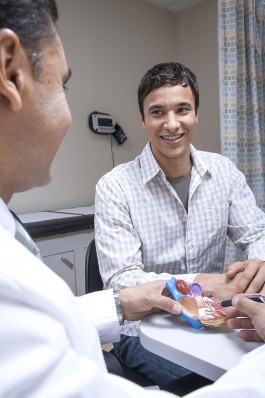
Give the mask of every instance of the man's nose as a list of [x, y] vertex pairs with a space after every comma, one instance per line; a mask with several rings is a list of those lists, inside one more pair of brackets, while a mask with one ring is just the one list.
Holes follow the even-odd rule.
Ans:
[[178, 129], [180, 125], [179, 118], [177, 117], [179, 116], [174, 113], [170, 114], [172, 113], [168, 114], [165, 123], [165, 128], [170, 131], [174, 131]]

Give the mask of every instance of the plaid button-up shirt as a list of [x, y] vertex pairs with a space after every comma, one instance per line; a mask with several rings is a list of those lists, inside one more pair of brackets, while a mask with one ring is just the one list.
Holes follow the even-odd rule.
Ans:
[[[118, 289], [158, 279], [168, 279], [173, 275], [191, 282], [198, 273], [222, 273], [224, 268], [225, 246], [227, 235], [245, 254], [247, 258], [257, 258], [265, 260], [265, 215], [256, 205], [254, 196], [247, 184], [244, 176], [229, 159], [217, 154], [198, 151], [191, 145], [191, 154], [193, 164], [189, 192], [188, 213], [152, 154], [148, 143], [142, 153], [133, 161], [118, 166], [101, 178], [96, 186], [95, 217], [95, 224], [97, 251], [101, 274], [106, 288]], [[135, 336], [139, 334], [139, 322], [126, 322], [122, 329], [123, 334]]]

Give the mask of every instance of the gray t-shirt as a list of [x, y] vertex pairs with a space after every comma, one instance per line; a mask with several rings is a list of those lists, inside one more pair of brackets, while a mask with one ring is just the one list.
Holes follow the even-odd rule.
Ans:
[[170, 178], [172, 177], [167, 177], [168, 182], [170, 183], [176, 192], [184, 206], [187, 212], [188, 210], [188, 202], [189, 192], [189, 188], [191, 177], [191, 170], [188, 174], [182, 177]]

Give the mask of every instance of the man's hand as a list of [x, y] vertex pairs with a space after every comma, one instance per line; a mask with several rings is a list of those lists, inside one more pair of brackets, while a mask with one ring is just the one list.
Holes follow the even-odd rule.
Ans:
[[220, 300], [224, 300], [231, 299], [235, 294], [237, 287], [239, 281], [242, 274], [243, 273], [239, 272], [232, 278], [228, 278], [226, 274], [198, 274], [195, 279], [195, 282], [199, 283], [202, 287], [203, 295], [206, 296], [209, 294], [214, 297]]
[[140, 320], [146, 316], [154, 312], [158, 312], [162, 310], [166, 311], [173, 314], [179, 315], [182, 310], [182, 306], [178, 303], [169, 297], [169, 293], [165, 287], [165, 281], [161, 280], [156, 280], [158, 281], [149, 282], [136, 286], [120, 290], [120, 300], [125, 319], [131, 321]]
[[244, 340], [248, 341], [265, 342], [265, 307], [264, 303], [255, 302], [247, 298], [243, 297], [239, 297], [235, 296], [232, 301], [233, 307], [226, 308], [226, 314], [229, 319], [227, 324], [229, 328], [236, 329], [244, 329], [239, 331], [239, 336]]
[[265, 293], [265, 262], [258, 259], [253, 259], [242, 262], [237, 262], [229, 266], [228, 270], [226, 274], [229, 279], [233, 279], [237, 273], [242, 273], [237, 283], [235, 293]]

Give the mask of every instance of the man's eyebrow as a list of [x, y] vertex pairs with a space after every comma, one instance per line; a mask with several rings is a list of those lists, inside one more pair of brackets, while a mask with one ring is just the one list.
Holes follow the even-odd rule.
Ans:
[[148, 110], [151, 111], [157, 109], [162, 109], [163, 107], [163, 105], [159, 104], [153, 104], [155, 105], [150, 105], [150, 107], [148, 107]]
[[186, 106], [190, 107], [193, 105], [189, 102], [185, 101], [181, 102], [177, 105], [181, 107], [185, 106], [188, 107]]
[[[151, 111], [159, 109], [163, 109], [165, 106], [161, 104], [154, 104], [149, 106], [148, 111]], [[192, 104], [190, 102], [186, 101], [181, 101], [183, 102], [176, 103], [177, 107], [192, 107]]]

